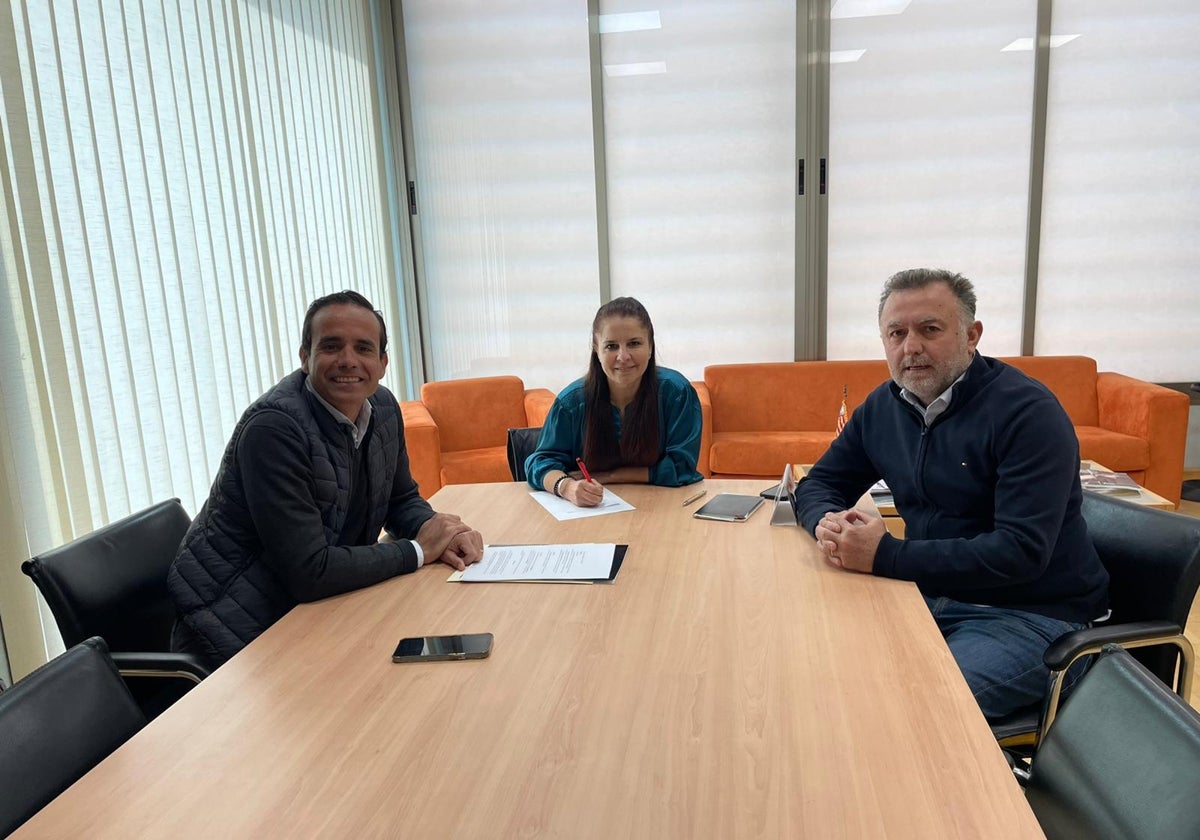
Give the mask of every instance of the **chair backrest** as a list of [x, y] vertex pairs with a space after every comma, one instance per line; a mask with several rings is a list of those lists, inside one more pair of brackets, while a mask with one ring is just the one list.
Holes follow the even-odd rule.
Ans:
[[1098, 377], [1097, 362], [1092, 358], [1080, 356], [1019, 356], [1015, 357], [1000, 357], [1000, 361], [1010, 364], [1051, 389], [1074, 426], [1099, 426]]
[[175, 610], [166, 588], [167, 573], [191, 521], [177, 499], [171, 499], [103, 527], [65, 545], [36, 556], [22, 565], [22, 571], [32, 578], [52, 610], [65, 644], [71, 646], [91, 636], [102, 636], [112, 651], [168, 651]]
[[514, 481], [524, 481], [528, 478], [525, 469], [525, 462], [529, 455], [535, 450], [542, 431], [541, 427], [527, 427], [523, 428], [509, 428], [507, 434], [507, 455], [508, 465]]
[[78, 644], [0, 693], [0, 790], [0, 837], [9, 834], [133, 735], [146, 723], [142, 714], [116, 670], [102, 639], [92, 638]]
[[[1200, 520], [1179, 514], [1150, 508], [1131, 502], [1084, 491], [1082, 511], [1095, 547], [1110, 576], [1110, 624], [1155, 620], [1170, 621], [1183, 629], [1200, 582]], [[1177, 653], [1173, 647], [1138, 649], [1133, 655], [1168, 685], [1173, 684]]]
[[424, 383], [421, 389], [421, 399], [437, 426], [441, 446], [444, 453], [504, 446], [505, 432], [508, 428], [524, 426], [528, 423], [525, 408], [525, 388], [521, 379], [515, 376], [499, 376]]
[[1200, 715], [1118, 646], [1108, 646], [1080, 681], [1043, 741], [1034, 760], [1025, 793], [1049, 840], [1127, 838], [1200, 838], [1200, 796], [1196, 795], [1200, 772]]

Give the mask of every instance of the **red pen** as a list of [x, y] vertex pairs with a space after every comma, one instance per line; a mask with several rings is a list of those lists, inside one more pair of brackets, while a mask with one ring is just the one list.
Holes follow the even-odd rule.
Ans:
[[592, 477], [589, 472], [586, 466], [581, 458], [577, 458], [576, 461], [586, 481], [593, 481]]

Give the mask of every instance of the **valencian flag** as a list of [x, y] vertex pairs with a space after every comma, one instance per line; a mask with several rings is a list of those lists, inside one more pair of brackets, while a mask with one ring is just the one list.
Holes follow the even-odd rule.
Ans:
[[841, 434], [845, 427], [848, 415], [847, 406], [847, 397], [848, 395], [847, 388], [844, 384], [843, 389], [843, 399], [840, 406], [839, 412], [837, 417], [835, 437]]

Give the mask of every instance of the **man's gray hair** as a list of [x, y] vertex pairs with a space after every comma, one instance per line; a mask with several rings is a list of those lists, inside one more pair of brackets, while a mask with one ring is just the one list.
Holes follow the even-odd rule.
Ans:
[[894, 292], [921, 289], [936, 283], [944, 283], [958, 299], [964, 329], [974, 322], [977, 301], [972, 282], [960, 274], [943, 269], [916, 268], [901, 271], [894, 274], [886, 281], [881, 294], [877, 319], [881, 319], [884, 306], [889, 296]]

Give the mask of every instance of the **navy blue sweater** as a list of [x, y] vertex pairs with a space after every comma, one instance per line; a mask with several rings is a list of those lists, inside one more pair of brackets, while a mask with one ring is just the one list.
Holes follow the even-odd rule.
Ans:
[[811, 534], [825, 512], [849, 509], [879, 477], [888, 483], [906, 527], [906, 539], [884, 536], [875, 554], [874, 574], [914, 581], [924, 594], [967, 603], [1004, 606], [1080, 623], [1098, 618], [1106, 610], [1108, 577], [1094, 549], [1081, 514], [1078, 441], [1066, 413], [1049, 389], [1012, 367], [977, 353], [945, 412], [927, 428], [917, 410], [901, 398], [899, 387], [890, 381], [878, 387], [853, 414], [844, 431], [796, 489], [797, 518]]

